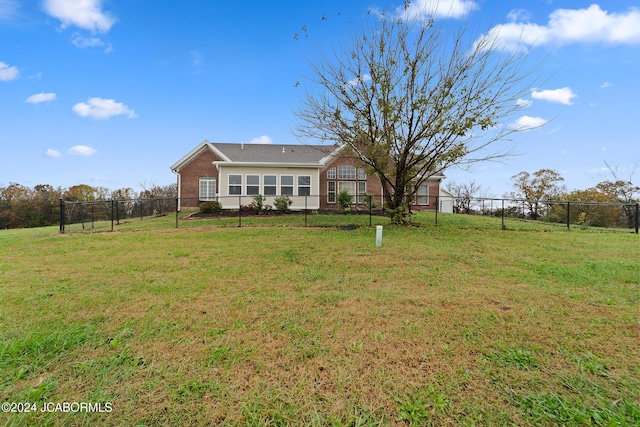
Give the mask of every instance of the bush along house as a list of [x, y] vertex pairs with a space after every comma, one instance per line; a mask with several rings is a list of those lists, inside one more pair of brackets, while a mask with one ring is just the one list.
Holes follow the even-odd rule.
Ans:
[[[203, 202], [217, 200], [224, 209], [237, 209], [243, 205], [250, 205], [255, 194], [267, 197], [263, 204], [273, 206], [276, 197], [286, 195], [292, 202], [290, 209], [336, 210], [340, 208], [337, 195], [344, 190], [352, 197], [354, 209], [365, 209], [365, 193], [373, 195], [378, 209], [382, 208], [383, 193], [380, 181], [376, 176], [367, 174], [362, 162], [345, 146], [223, 143], [213, 143], [205, 140], [172, 165], [171, 169], [177, 176], [179, 208], [191, 209], [196, 208]], [[445, 175], [436, 174], [423, 183], [417, 190], [413, 210], [436, 209], [435, 196], [440, 194], [440, 184]]]

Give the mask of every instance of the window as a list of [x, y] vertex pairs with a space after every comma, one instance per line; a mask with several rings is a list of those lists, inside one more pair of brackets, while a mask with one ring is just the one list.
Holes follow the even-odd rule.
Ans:
[[416, 197], [416, 204], [419, 205], [428, 205], [429, 203], [429, 188], [428, 184], [422, 184], [417, 188]]
[[359, 168], [351, 164], [343, 164], [327, 170], [326, 174], [327, 178], [327, 203], [336, 203], [336, 194], [345, 190], [352, 196], [355, 203], [361, 204], [363, 201], [361, 195], [366, 192], [367, 186], [367, 175], [364, 168]]
[[293, 181], [293, 176], [281, 176], [280, 179], [280, 195], [288, 195], [293, 196], [294, 192]]
[[207, 201], [208, 200], [215, 200], [216, 196], [216, 178], [212, 177], [201, 177], [199, 180], [199, 200]]
[[277, 176], [273, 175], [266, 175], [263, 177], [264, 181], [264, 195], [275, 196], [277, 193]]
[[337, 178], [340, 179], [356, 179], [356, 170], [355, 166], [351, 165], [339, 165], [338, 168], [338, 174]]
[[229, 175], [229, 195], [241, 195], [242, 193], [242, 175]]
[[327, 184], [327, 202], [330, 203], [336, 203], [336, 182], [334, 181], [328, 181]]
[[357, 203], [362, 203], [364, 199], [363, 199], [362, 195], [366, 192], [366, 181], [358, 181]]
[[359, 168], [358, 171], [358, 180], [366, 180], [366, 173], [364, 169], [363, 168]]
[[260, 193], [260, 176], [258, 175], [247, 175], [246, 178], [246, 195], [255, 195]]
[[354, 181], [338, 181], [338, 193], [343, 192], [341, 191], [346, 190], [349, 195], [353, 196], [357, 195], [356, 194], [356, 182]]
[[298, 176], [298, 196], [310, 196], [311, 192], [311, 177], [309, 176]]

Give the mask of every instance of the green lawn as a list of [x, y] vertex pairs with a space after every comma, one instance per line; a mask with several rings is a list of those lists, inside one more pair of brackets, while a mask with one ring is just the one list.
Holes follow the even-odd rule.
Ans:
[[353, 231], [313, 227], [276, 218], [245, 218], [240, 229], [234, 220], [181, 221], [177, 230], [172, 216], [128, 222], [116, 227], [116, 232], [57, 234], [57, 228], [0, 231], [0, 402], [35, 404], [39, 410], [45, 403], [88, 402], [111, 407], [111, 412], [0, 413], [0, 425], [178, 425], [430, 425], [586, 425], [639, 425], [640, 421], [640, 238], [632, 233], [610, 233], [552, 228], [513, 220], [501, 231], [499, 219], [444, 215], [436, 228], [432, 216], [423, 216], [423, 226], [407, 228], [390, 227], [387, 218], [374, 218], [374, 223], [384, 224], [383, 247], [375, 248], [375, 229], [368, 226], [369, 217], [348, 217], [363, 226]]

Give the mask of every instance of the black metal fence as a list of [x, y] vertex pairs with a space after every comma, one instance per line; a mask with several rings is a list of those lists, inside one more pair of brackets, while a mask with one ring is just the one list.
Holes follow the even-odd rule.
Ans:
[[[294, 226], [322, 225], [333, 226], [336, 222], [345, 222], [345, 215], [369, 216], [359, 222], [372, 225], [373, 219], [391, 221], [384, 207], [383, 197], [379, 195], [361, 195], [341, 204], [334, 194], [317, 196], [287, 196], [288, 206], [279, 206], [275, 197], [261, 199], [261, 203], [256, 203], [256, 196], [236, 196], [218, 197], [208, 203], [193, 199], [165, 198], [71, 202], [60, 199], [59, 213], [60, 232], [97, 230], [112, 231], [118, 226], [136, 221], [142, 221], [156, 217], [170, 217], [159, 226], [179, 227], [182, 219], [225, 219], [228, 226], [230, 218], [240, 226], [246, 225], [246, 218], [260, 216], [264, 217], [275, 216], [286, 212], [288, 217], [294, 219]], [[597, 228], [605, 230], [625, 230], [638, 232], [640, 204], [608, 203], [551, 200], [539, 201], [491, 198], [458, 198], [447, 196], [421, 196], [414, 201], [413, 211], [428, 212], [420, 218], [437, 226], [449, 222], [449, 214], [486, 216], [500, 221], [495, 224], [505, 229], [510, 221], [516, 220], [570, 228]], [[209, 213], [200, 213], [203, 207]]]

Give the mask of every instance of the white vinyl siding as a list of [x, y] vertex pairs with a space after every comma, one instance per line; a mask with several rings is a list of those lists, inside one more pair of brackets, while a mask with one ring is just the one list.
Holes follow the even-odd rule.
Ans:
[[[291, 210], [308, 209], [320, 209], [320, 199], [312, 195], [325, 194], [326, 189], [319, 189], [320, 177], [320, 169], [313, 167], [283, 167], [253, 166], [249, 165], [237, 166], [218, 164], [219, 172], [217, 179], [219, 192], [215, 195], [225, 209], [237, 209], [240, 203], [244, 205], [250, 204], [252, 195], [246, 193], [256, 190], [251, 188], [254, 183], [259, 182], [259, 193], [267, 197], [264, 204], [273, 206], [275, 197], [286, 194], [293, 202]], [[300, 191], [308, 191], [312, 197], [298, 195]], [[250, 176], [258, 177], [259, 181], [257, 181]], [[238, 199], [238, 196], [242, 196], [241, 203]], [[236, 192], [239, 184], [240, 193]], [[304, 185], [309, 182], [309, 186]]]

